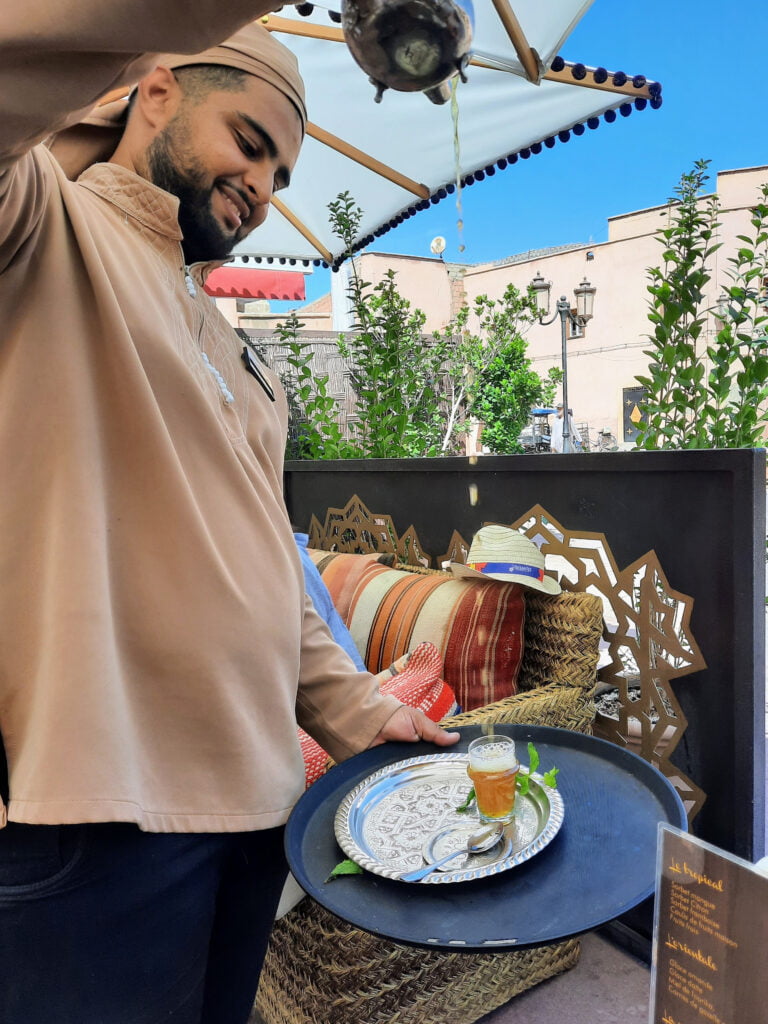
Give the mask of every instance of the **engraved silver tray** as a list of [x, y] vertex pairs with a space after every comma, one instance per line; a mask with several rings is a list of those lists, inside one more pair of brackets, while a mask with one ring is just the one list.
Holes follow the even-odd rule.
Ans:
[[[344, 797], [335, 815], [334, 828], [337, 841], [344, 852], [364, 869], [387, 878], [399, 880], [401, 875], [456, 849], [482, 827], [476, 812], [460, 813], [455, 810], [464, 802], [471, 785], [467, 772], [467, 753], [448, 753], [410, 758], [384, 767], [367, 777]], [[558, 791], [547, 786], [540, 775], [532, 774], [528, 795], [517, 794], [513, 821], [505, 828], [502, 841], [488, 852], [469, 856], [464, 866], [434, 871], [415, 884], [445, 884], [483, 878], [505, 871], [530, 859], [548, 845], [559, 831], [564, 815], [563, 801]]]

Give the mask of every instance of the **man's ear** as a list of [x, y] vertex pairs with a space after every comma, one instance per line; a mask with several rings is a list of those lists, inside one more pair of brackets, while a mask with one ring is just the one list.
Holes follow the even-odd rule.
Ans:
[[138, 83], [134, 105], [147, 127], [155, 133], [164, 129], [177, 113], [182, 97], [181, 88], [172, 71], [165, 66], [158, 66]]

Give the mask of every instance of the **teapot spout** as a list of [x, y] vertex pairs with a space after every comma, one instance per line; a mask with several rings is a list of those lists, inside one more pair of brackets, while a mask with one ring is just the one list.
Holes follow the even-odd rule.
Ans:
[[[452, 82], [454, 74], [450, 78], [434, 87], [423, 90], [426, 97], [433, 103], [439, 105], [445, 104], [451, 99], [452, 89]], [[467, 79], [465, 72], [465, 68], [468, 61], [468, 54], [458, 65], [455, 74], [458, 74], [462, 81], [466, 83]], [[378, 96], [375, 101], [380, 103], [380, 96]]]
[[437, 86], [423, 90], [425, 96], [433, 103], [437, 105], [442, 105], [448, 102], [451, 97], [451, 88], [450, 81], [446, 81], [441, 83]]

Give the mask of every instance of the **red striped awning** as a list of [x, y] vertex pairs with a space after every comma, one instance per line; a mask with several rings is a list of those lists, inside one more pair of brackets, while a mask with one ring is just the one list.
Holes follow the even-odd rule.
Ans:
[[299, 272], [230, 267], [220, 267], [211, 272], [206, 279], [205, 292], [213, 297], [250, 299], [305, 300], [305, 275]]

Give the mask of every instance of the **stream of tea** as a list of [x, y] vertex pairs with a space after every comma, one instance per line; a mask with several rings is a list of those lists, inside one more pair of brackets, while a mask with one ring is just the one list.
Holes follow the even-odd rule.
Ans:
[[458, 247], [458, 252], [465, 252], [463, 237], [463, 218], [460, 149], [459, 124], [458, 87], [459, 76], [455, 75], [451, 81], [451, 114], [453, 125], [454, 166], [456, 185], [456, 196]]

